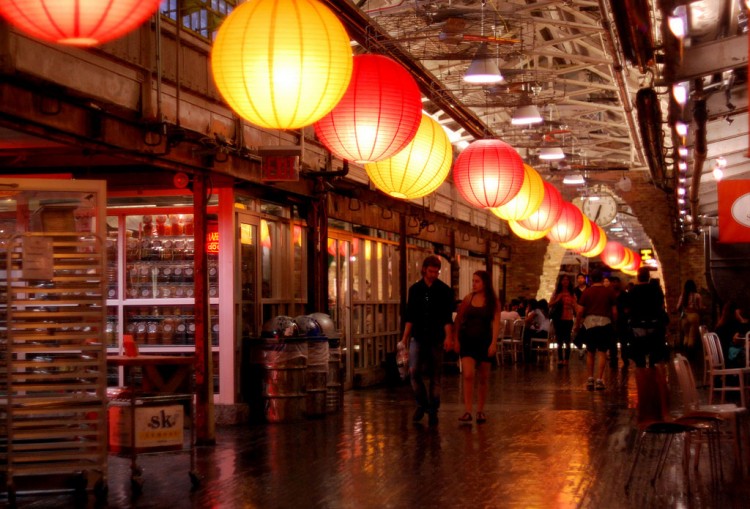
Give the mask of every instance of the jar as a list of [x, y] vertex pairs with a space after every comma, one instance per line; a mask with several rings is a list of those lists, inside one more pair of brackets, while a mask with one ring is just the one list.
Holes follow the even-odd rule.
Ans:
[[213, 298], [218, 296], [218, 287], [214, 286], [210, 286], [209, 289], [209, 297]]
[[194, 278], [194, 271], [193, 267], [189, 266], [184, 269], [184, 280], [187, 282], [193, 282]]
[[167, 216], [162, 214], [163, 215], [158, 215], [155, 217], [156, 225], [156, 234], [160, 236], [164, 236], [165, 234], [165, 225], [167, 221]]
[[152, 294], [151, 287], [148, 285], [141, 287], [139, 297], [142, 298], [152, 298]]
[[165, 318], [162, 322], [162, 343], [170, 345], [174, 343], [175, 325], [175, 320], [172, 318]]
[[167, 266], [161, 269], [159, 274], [159, 278], [158, 278], [160, 282], [169, 282], [172, 280], [172, 276], [173, 270], [171, 267]]
[[148, 215], [144, 215], [142, 218], [142, 229], [144, 236], [150, 236], [154, 234], [154, 229], [153, 220], [152, 216]]
[[184, 275], [182, 266], [177, 266], [173, 268], [171, 276], [173, 282], [182, 282], [183, 280]]
[[184, 218], [184, 235], [194, 235], [194, 222], [193, 215], [191, 214], [189, 215], [185, 215]]
[[184, 287], [180, 285], [176, 285], [174, 290], [174, 294], [173, 294], [175, 298], [184, 298], [186, 293]]
[[186, 342], [187, 327], [183, 319], [177, 318], [175, 321], [175, 326], [174, 341], [179, 344], [185, 344]]
[[135, 339], [137, 343], [143, 344], [146, 342], [147, 332], [147, 322], [140, 321], [136, 323], [135, 330]]
[[154, 321], [147, 323], [147, 329], [146, 338], [147, 344], [158, 344], [160, 339], [159, 328], [159, 322]]
[[208, 267], [208, 276], [210, 281], [216, 281], [218, 277], [218, 270], [217, 266], [213, 265]]
[[110, 299], [116, 299], [117, 295], [117, 287], [115, 286], [108, 286], [107, 294], [107, 298]]
[[148, 283], [150, 280], [150, 267], [146, 264], [140, 264], [138, 270], [138, 283]]
[[187, 325], [186, 340], [187, 344], [191, 344], [191, 345], [195, 343], [195, 324], [192, 320], [187, 323]]

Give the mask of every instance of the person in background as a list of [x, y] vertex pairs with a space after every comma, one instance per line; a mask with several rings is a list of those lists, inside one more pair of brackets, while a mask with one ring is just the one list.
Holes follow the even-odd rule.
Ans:
[[478, 378], [476, 423], [481, 424], [486, 422], [484, 407], [487, 397], [491, 357], [495, 356], [500, 328], [500, 310], [498, 300], [494, 291], [489, 273], [483, 270], [479, 270], [473, 273], [472, 290], [463, 300], [459, 308], [455, 324], [455, 340], [459, 345], [465, 412], [458, 420], [465, 423], [471, 422], [473, 401], [474, 379]]
[[[625, 334], [621, 334], [628, 325], [619, 323], [625, 318], [623, 311], [618, 305], [618, 319], [616, 323], [613, 323], [614, 332], [613, 341], [611, 342], [610, 349], [608, 353], [610, 367], [614, 368], [618, 368], [618, 343], [621, 345], [623, 362], [626, 359], [625, 354], [626, 349], [625, 344]], [[616, 300], [619, 304], [621, 297], [624, 298], [624, 292], [622, 292], [620, 277], [614, 276], [608, 278], [604, 278], [603, 285], [609, 288], [615, 293]]]
[[550, 301], [550, 316], [552, 320], [558, 347], [558, 366], [562, 366], [568, 364], [570, 355], [571, 339], [571, 333], [574, 319], [576, 302], [577, 302], [571, 277], [567, 275], [562, 275], [559, 279], [554, 293]]
[[524, 354], [524, 359], [531, 359], [531, 338], [547, 338], [549, 334], [550, 321], [548, 317], [549, 305], [545, 298], [538, 301], [535, 299], [529, 299], [526, 313], [524, 318], [525, 322], [524, 338], [523, 342]]
[[528, 306], [528, 300], [525, 296], [520, 296], [517, 298], [518, 302], [518, 306], [516, 310], [520, 317], [521, 318], [525, 318]]
[[[603, 286], [603, 276], [601, 270], [595, 269], [590, 273], [592, 285], [584, 291], [579, 300], [577, 306], [576, 318], [573, 329], [575, 334], [583, 327], [585, 331], [585, 341], [587, 348], [587, 370], [589, 376], [586, 385], [587, 390], [605, 390], [603, 377], [606, 361], [606, 354], [613, 339], [613, 323], [617, 317], [616, 299], [613, 291], [609, 288]], [[598, 368], [596, 381], [594, 375], [596, 361], [598, 361]]]
[[701, 298], [694, 280], [688, 279], [685, 283], [683, 291], [679, 298], [677, 305], [677, 309], [680, 313], [681, 323], [681, 343], [678, 347], [684, 351], [687, 357], [691, 359], [695, 356], [695, 350], [697, 345], [700, 340], [699, 334], [700, 318], [700, 313], [702, 306]]
[[623, 290], [621, 281], [619, 277], [612, 277], [611, 280], [617, 293], [617, 319], [615, 323], [616, 336], [620, 343], [620, 355], [623, 362], [623, 368], [627, 368], [630, 361], [630, 346], [632, 337], [629, 322], [629, 308], [628, 304], [630, 296], [629, 292], [635, 286], [631, 283]]
[[518, 312], [519, 303], [518, 299], [512, 299], [508, 305], [506, 310], [501, 311], [500, 318], [502, 320], [509, 320], [514, 321], [521, 318]]
[[[438, 423], [438, 411], [440, 404], [441, 380], [444, 351], [453, 349], [453, 325], [452, 316], [454, 308], [454, 294], [452, 289], [438, 278], [442, 266], [438, 256], [431, 255], [424, 259], [422, 267], [422, 279], [409, 287], [405, 319], [405, 327], [401, 342], [405, 348], [409, 348], [409, 369], [412, 387], [415, 395], [417, 407], [413, 415], [413, 422], [419, 422], [427, 412], [431, 426]], [[428, 380], [429, 388], [424, 383], [425, 376]]]
[[744, 315], [742, 310], [735, 301], [730, 300], [723, 307], [721, 316], [716, 327], [716, 333], [718, 334], [721, 344], [726, 366], [728, 368], [734, 368], [745, 367], [746, 364], [744, 342], [745, 344], [745, 336], [750, 329], [750, 322]]
[[649, 283], [650, 273], [648, 267], [640, 267], [637, 273], [637, 283], [631, 291], [627, 303], [627, 310], [632, 334], [630, 354], [637, 368], [646, 367], [646, 358], [650, 367], [668, 361], [668, 354], [666, 346], [666, 328], [668, 321], [664, 303], [664, 296], [660, 286], [653, 285]]
[[588, 286], [586, 277], [583, 273], [579, 273], [576, 278], [576, 286], [574, 291], [577, 300], [579, 300], [583, 292]]

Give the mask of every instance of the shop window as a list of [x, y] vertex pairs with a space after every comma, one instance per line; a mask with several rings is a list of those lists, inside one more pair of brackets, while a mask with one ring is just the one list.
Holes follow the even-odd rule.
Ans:
[[267, 218], [260, 221], [261, 271], [261, 293], [263, 305], [263, 320], [265, 321], [279, 315], [295, 316], [304, 313], [307, 292], [306, 281], [306, 237], [302, 226], [286, 220]]
[[223, 20], [233, 9], [237, 2], [236, 0], [163, 0], [160, 13], [176, 22], [178, 15], [178, 7], [183, 27], [209, 40], [213, 40], [220, 24]]

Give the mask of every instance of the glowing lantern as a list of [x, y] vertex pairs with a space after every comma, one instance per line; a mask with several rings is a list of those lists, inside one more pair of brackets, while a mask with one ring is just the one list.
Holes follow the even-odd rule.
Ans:
[[560, 245], [565, 248], [570, 250], [579, 252], [586, 244], [592, 235], [594, 230], [593, 225], [589, 219], [583, 214], [581, 214], [583, 219], [583, 227], [580, 233], [573, 239], [567, 242], [561, 242]]
[[602, 262], [610, 267], [614, 268], [622, 262], [626, 255], [624, 246], [622, 246], [619, 242], [613, 241], [608, 241], [605, 246], [601, 254]]
[[295, 129], [312, 124], [331, 111], [345, 93], [352, 74], [352, 53], [349, 38], [343, 26], [332, 11], [316, 0], [250, 0], [237, 6], [221, 24], [212, 47], [211, 64], [215, 83], [222, 96], [236, 113], [256, 125], [273, 129]]
[[[641, 254], [634, 252], [632, 252], [632, 259], [630, 263], [626, 266], [619, 269], [624, 272], [632, 272], [637, 273], [637, 272], [641, 265], [642, 261]], [[634, 275], [636, 274], [631, 274]]]
[[54, 1], [44, 0], [17, 0], [0, 2], [0, 14], [12, 24], [31, 36], [57, 43], [86, 47], [100, 44], [122, 36], [138, 27], [158, 9], [161, 0], [58, 0]]
[[521, 225], [515, 221], [511, 220], [507, 222], [514, 234], [525, 240], [537, 240], [545, 237], [549, 230], [545, 230], [541, 231], [530, 230]]
[[600, 255], [606, 246], [608, 241], [605, 231], [598, 225], [591, 223], [596, 228], [592, 228], [592, 239], [590, 239], [582, 249], [580, 254], [586, 257], [591, 258]]
[[637, 276], [637, 271], [632, 271], [625, 268], [622, 268], [621, 271], [622, 272], [627, 275], [632, 276]]
[[634, 255], [633, 251], [626, 247], [623, 247], [624, 253], [623, 260], [619, 263], [610, 268], [617, 269], [621, 269], [628, 266], [633, 261]]
[[584, 224], [583, 220], [583, 216], [580, 210], [576, 206], [569, 202], [563, 202], [560, 216], [549, 231], [548, 236], [549, 240], [557, 242], [568, 242], [572, 240], [581, 233]]
[[437, 122], [423, 113], [419, 128], [413, 140], [402, 150], [392, 157], [381, 161], [365, 164], [365, 169], [373, 184], [382, 191], [396, 198], [409, 199], [422, 197], [434, 191], [442, 184], [449, 174], [452, 161], [452, 147], [447, 135], [444, 130]]
[[462, 151], [456, 160], [453, 171], [453, 179], [459, 192], [466, 201], [479, 208], [494, 208], [505, 204], [515, 197], [521, 189], [525, 176], [523, 161], [515, 150], [509, 145], [499, 140], [493, 139], [475, 141]]
[[354, 57], [352, 77], [346, 93], [332, 111], [315, 124], [316, 135], [331, 152], [340, 158], [362, 163], [377, 161], [391, 157], [404, 148], [415, 135], [421, 120], [421, 94], [415, 81], [405, 68], [390, 58], [378, 55], [359, 55]]
[[527, 218], [519, 222], [524, 228], [535, 231], [550, 230], [558, 220], [562, 212], [563, 200], [558, 190], [548, 182], [544, 182], [544, 198], [539, 208]]
[[524, 163], [524, 179], [521, 188], [514, 198], [502, 206], [490, 209], [494, 214], [503, 219], [516, 221], [526, 219], [539, 208], [544, 197], [544, 181], [535, 169]]

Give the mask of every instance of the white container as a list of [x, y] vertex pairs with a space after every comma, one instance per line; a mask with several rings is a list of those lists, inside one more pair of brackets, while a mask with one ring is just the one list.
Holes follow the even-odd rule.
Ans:
[[[180, 450], [183, 446], [184, 413], [182, 405], [172, 405], [168, 406], [137, 406], [135, 412], [135, 452], [151, 452], [173, 450]], [[109, 412], [109, 449], [113, 452], [132, 452], [133, 442], [131, 435], [131, 405], [110, 405]]]

